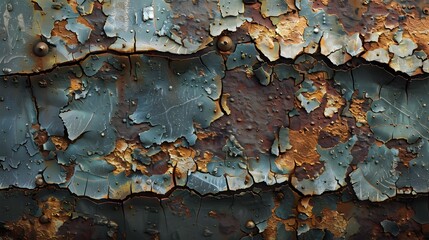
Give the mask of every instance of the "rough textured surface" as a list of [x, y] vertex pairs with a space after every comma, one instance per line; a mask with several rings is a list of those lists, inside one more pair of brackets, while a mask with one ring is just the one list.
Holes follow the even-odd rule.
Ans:
[[[424, 1], [261, 0], [257, 1], [226, 0], [52, 0], [19, 0], [0, 3], [0, 160], [0, 239], [354, 239], [429, 239], [429, 157], [428, 39], [429, 5]], [[227, 46], [220, 48], [218, 39], [227, 39]]]

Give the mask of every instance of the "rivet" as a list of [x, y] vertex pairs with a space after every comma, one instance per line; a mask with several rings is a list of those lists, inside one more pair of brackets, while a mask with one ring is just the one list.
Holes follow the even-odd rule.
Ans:
[[231, 38], [227, 36], [223, 36], [218, 39], [217, 44], [218, 49], [222, 51], [228, 51], [232, 49], [234, 45], [234, 44]]
[[250, 220], [248, 221], [247, 221], [245, 226], [247, 227], [245, 228], [252, 229], [256, 227], [254, 226], [256, 226], [254, 221]]
[[424, 7], [426, 8], [422, 8], [424, 9], [422, 10], [424, 14], [429, 15], [429, 7]]
[[46, 56], [49, 52], [49, 47], [46, 43], [41, 41], [42, 42], [39, 42], [34, 46], [33, 51], [36, 56], [41, 57]]

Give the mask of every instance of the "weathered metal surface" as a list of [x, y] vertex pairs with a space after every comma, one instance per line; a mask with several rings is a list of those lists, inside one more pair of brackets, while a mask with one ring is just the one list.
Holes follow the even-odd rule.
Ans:
[[258, 1], [222, 0], [139, 1], [135, 0], [21, 0], [0, 2], [1, 57], [0, 62], [0, 190], [0, 234], [2, 239], [185, 239], [350, 239], [375, 238], [424, 239], [429, 237], [429, 148], [428, 75], [429, 71], [427, 26], [429, 1], [412, 1], [262, 0]]

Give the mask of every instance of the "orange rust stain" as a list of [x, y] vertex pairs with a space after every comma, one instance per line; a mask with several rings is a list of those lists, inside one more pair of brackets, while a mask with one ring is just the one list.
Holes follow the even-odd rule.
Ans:
[[196, 131], [197, 139], [199, 140], [203, 140], [208, 138], [212, 138], [218, 135], [216, 134], [218, 133], [214, 132], [205, 131], [198, 129]]
[[51, 136], [51, 139], [53, 143], [55, 146], [56, 150], [60, 150], [63, 151], [67, 149], [69, 144], [69, 142], [66, 138], [59, 136]]
[[323, 131], [330, 133], [332, 136], [336, 136], [339, 137], [342, 142], [346, 142], [349, 138], [350, 137], [349, 130], [348, 126], [347, 121], [343, 121], [339, 118], [332, 124], [328, 124], [324, 129], [323, 127]]
[[418, 49], [422, 49], [425, 53], [429, 55], [429, 35], [428, 33], [429, 19], [428, 17], [424, 18], [414, 18], [408, 17], [405, 22], [404, 25], [404, 30], [409, 33], [411, 39], [418, 45]]
[[181, 147], [175, 148], [173, 147], [167, 150], [170, 156], [171, 164], [174, 168], [174, 176], [179, 179], [182, 179], [187, 177], [188, 171], [190, 171], [194, 172], [196, 169], [196, 165], [194, 161], [196, 154], [195, 150], [188, 148]]
[[347, 226], [348, 223], [343, 214], [340, 214], [339, 212], [332, 210], [327, 209], [323, 209], [322, 214], [322, 218], [320, 222], [316, 221], [315, 227], [322, 229], [327, 229], [337, 237], [339, 237], [344, 236]]
[[9, 230], [13, 232], [20, 232], [24, 235], [24, 239], [60, 239], [57, 235], [58, 230], [63, 224], [66, 221], [71, 218], [71, 212], [66, 212], [62, 206], [61, 207], [62, 202], [60, 200], [53, 197], [49, 197], [46, 202], [40, 202], [38, 206], [42, 209], [42, 213], [49, 221], [43, 224], [38, 218], [32, 217], [27, 217], [23, 218], [16, 222], [12, 223], [6, 223], [4, 227]]
[[77, 45], [78, 43], [77, 35], [73, 32], [70, 31], [66, 29], [67, 21], [65, 20], [61, 20], [63, 21], [56, 21], [54, 24], [54, 26], [51, 32], [52, 37], [56, 36], [62, 39], [69, 45]]
[[357, 122], [364, 124], [368, 123], [367, 122], [366, 117], [366, 112], [363, 110], [362, 105], [365, 101], [366, 100], [362, 99], [353, 98], [349, 110], [352, 114], [356, 121]]
[[292, 149], [285, 154], [285, 161], [289, 162], [294, 161], [298, 167], [305, 163], [312, 165], [319, 163], [319, 159], [320, 155], [317, 153], [316, 149], [318, 140], [319, 130], [315, 130], [310, 131], [304, 130], [295, 131], [297, 130], [290, 130], [289, 134], [290, 142], [291, 146], [292, 144]]
[[198, 168], [198, 171], [204, 172], [208, 172], [207, 168], [207, 164], [211, 161], [214, 155], [212, 152], [206, 151], [203, 154], [203, 156], [197, 157], [196, 160]]
[[82, 90], [82, 81], [80, 79], [76, 78], [72, 78], [71, 80], [70, 78], [70, 83], [69, 94], [76, 92], [74, 91]]
[[135, 164], [137, 170], [143, 173], [147, 173], [146, 166], [137, 161], [133, 160], [132, 154], [134, 149], [139, 148], [143, 154], [148, 150], [141, 148], [139, 143], [133, 142], [128, 142], [123, 139], [117, 139], [116, 144], [114, 151], [108, 155], [104, 156], [104, 160], [115, 167], [114, 174], [118, 174], [124, 171], [128, 175], [132, 173], [132, 165]]
[[297, 222], [295, 218], [291, 218], [286, 220], [280, 218], [276, 215], [275, 210], [279, 207], [283, 207], [281, 206], [280, 205], [280, 198], [276, 197], [275, 199], [274, 197], [274, 206], [271, 210], [271, 216], [268, 218], [267, 223], [267, 227], [263, 233], [264, 239], [276, 240], [277, 234], [278, 229], [277, 228], [278, 223], [281, 222], [284, 224], [286, 231], [295, 231], [295, 230], [297, 226]]

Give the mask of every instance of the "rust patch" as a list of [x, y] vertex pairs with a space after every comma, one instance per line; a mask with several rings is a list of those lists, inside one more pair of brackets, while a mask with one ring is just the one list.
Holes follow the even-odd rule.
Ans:
[[77, 35], [73, 32], [70, 31], [66, 29], [67, 21], [68, 20], [64, 20], [60, 21], [56, 21], [54, 24], [54, 26], [51, 32], [52, 37], [56, 37], [55, 36], [59, 37], [64, 40], [67, 45], [76, 45], [80, 44], [78, 42]]
[[40, 130], [40, 126], [39, 124], [36, 124], [32, 125], [32, 128], [36, 130], [33, 137], [34, 141], [39, 148], [42, 147], [43, 144], [47, 142], [48, 138], [48, 134], [46, 130]]
[[409, 162], [418, 156], [417, 155], [416, 153], [409, 152], [407, 149], [409, 145], [405, 140], [392, 140], [388, 142], [387, 141], [386, 146], [389, 148], [394, 148], [399, 150], [399, 155], [398, 153], [399, 158], [404, 165], [404, 166], [409, 167]]
[[204, 172], [208, 172], [207, 167], [208, 163], [211, 162], [212, 159], [214, 155], [212, 152], [208, 151], [204, 151], [204, 154], [203, 152], [202, 156], [197, 157], [196, 160], [198, 168], [198, 171]]
[[295, 168], [294, 175], [298, 180], [299, 181], [301, 181], [305, 179], [314, 179], [318, 177], [319, 175], [323, 173], [324, 169], [324, 163], [322, 162], [318, 162], [314, 164], [303, 163], [302, 165]]
[[51, 140], [55, 146], [56, 150], [65, 151], [68, 147], [69, 143], [70, 143], [68, 139], [60, 136], [51, 136]]
[[[287, 231], [295, 231], [295, 230], [297, 226], [297, 221], [295, 218], [285, 219], [287, 220], [278, 217], [275, 212], [277, 208], [281, 207], [280, 202], [281, 198], [275, 196], [274, 201], [274, 206], [271, 210], [271, 215], [268, 219], [267, 222], [267, 226], [264, 232], [262, 233], [264, 237], [264, 239], [277, 239], [277, 231], [278, 231], [277, 227], [280, 222], [284, 224], [286, 232]], [[297, 200], [294, 204], [295, 206], [298, 205]], [[297, 214], [295, 209], [293, 214]]]
[[296, 131], [294, 130], [290, 130], [289, 134], [290, 142], [291, 146], [292, 144], [292, 148], [285, 156], [285, 161], [289, 162], [294, 161], [298, 167], [306, 163], [312, 165], [319, 163], [319, 159], [320, 155], [318, 154], [316, 150], [319, 131], [315, 130], [311, 131], [311, 130], [307, 131], [303, 130]]
[[333, 236], [339, 237], [344, 236], [348, 223], [343, 214], [340, 214], [339, 212], [332, 210], [327, 209], [323, 209], [322, 212], [322, 217], [320, 223], [318, 220], [315, 225], [315, 227], [322, 229], [327, 229], [335, 235]]
[[369, 107], [364, 107], [364, 104], [366, 104], [366, 100], [362, 99], [353, 98], [351, 103], [350, 105], [350, 109], [349, 109], [356, 121], [356, 122], [364, 124], [367, 124], [366, 116], [366, 112], [363, 108], [367, 109]]
[[4, 227], [8, 230], [12, 232], [23, 234], [23, 239], [57, 239], [56, 235], [59, 229], [63, 224], [66, 221], [70, 218], [71, 212], [65, 211], [60, 200], [53, 197], [49, 197], [46, 202], [41, 202], [39, 206], [42, 210], [42, 216], [38, 218], [34, 217], [26, 217], [16, 222], [12, 223], [6, 223]]

